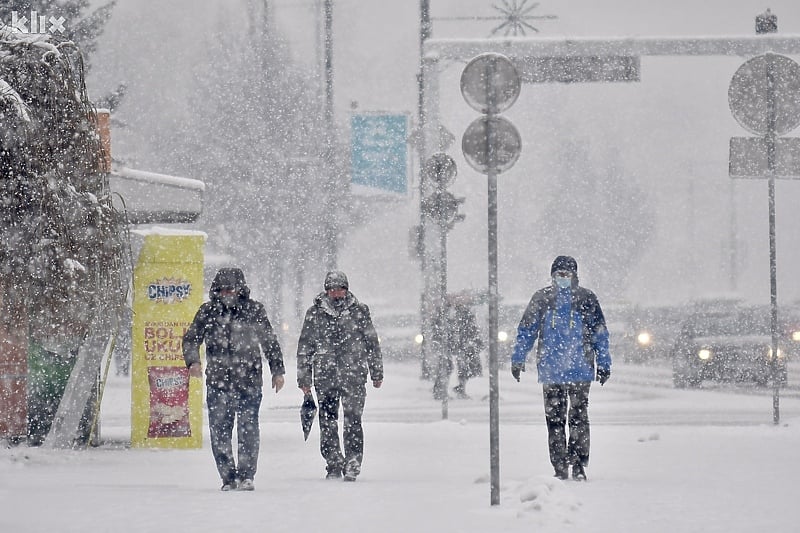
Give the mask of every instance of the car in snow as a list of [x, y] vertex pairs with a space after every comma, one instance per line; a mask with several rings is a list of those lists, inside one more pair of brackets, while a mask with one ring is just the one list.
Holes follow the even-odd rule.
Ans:
[[611, 302], [607, 304], [601, 304], [609, 336], [609, 348], [613, 358], [628, 363], [646, 363], [653, 360], [667, 358], [686, 314], [684, 309], [679, 306], [658, 306], [634, 304], [629, 302]]
[[724, 382], [752, 382], [764, 386], [772, 382], [773, 363], [781, 384], [786, 384], [786, 336], [781, 334], [777, 354], [773, 354], [769, 309], [762, 306], [746, 306], [735, 303], [717, 306], [699, 306], [689, 314], [672, 349], [673, 381], [676, 387], [697, 387], [705, 380]]
[[613, 358], [617, 358], [622, 357], [622, 359], [628, 361], [629, 355], [633, 350], [634, 339], [633, 314], [633, 306], [628, 302], [609, 302], [600, 304], [603, 312], [609, 336], [609, 349]]
[[687, 316], [689, 309], [684, 305], [662, 305], [658, 306], [634, 306], [628, 318], [628, 328], [625, 333], [626, 337], [622, 342], [623, 346], [620, 354], [612, 352], [612, 355], [620, 355], [625, 362], [638, 363], [644, 363], [655, 360], [664, 360], [669, 358], [673, 346], [681, 331], [681, 327]]
[[401, 360], [419, 359], [420, 351], [423, 340], [421, 332], [419, 311], [405, 310], [394, 310], [381, 312], [373, 308], [373, 322], [380, 341], [382, 356], [389, 359]]
[[782, 332], [786, 336], [787, 348], [787, 358], [794, 359], [800, 357], [800, 302], [795, 302], [789, 305], [779, 308], [779, 316]]
[[498, 355], [498, 362], [502, 365], [510, 365], [512, 353], [516, 339], [517, 329], [528, 304], [527, 300], [525, 301], [501, 301], [498, 305], [498, 331], [497, 335]]

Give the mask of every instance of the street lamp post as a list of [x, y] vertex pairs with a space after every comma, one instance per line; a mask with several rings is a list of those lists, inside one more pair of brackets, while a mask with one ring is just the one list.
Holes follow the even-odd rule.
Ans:
[[[323, 10], [324, 14], [324, 75], [325, 97], [324, 109], [325, 131], [325, 144], [324, 159], [326, 171], [325, 176], [325, 187], [327, 204], [331, 205], [338, 200], [336, 196], [337, 182], [340, 178], [338, 167], [334, 153], [334, 126], [333, 77], [333, 0], [324, 0]], [[337, 263], [338, 222], [335, 216], [330, 216], [325, 223], [325, 263], [328, 270], [335, 270]], [[337, 213], [339, 209], [334, 209], [332, 213]]]
[[429, 362], [432, 355], [431, 344], [433, 330], [431, 322], [429, 297], [430, 287], [428, 272], [429, 265], [427, 259], [430, 247], [426, 244], [427, 222], [422, 203], [427, 193], [428, 184], [426, 174], [423, 170], [424, 162], [428, 156], [425, 137], [427, 128], [427, 120], [425, 96], [425, 78], [424, 47], [425, 43], [431, 36], [432, 30], [429, 0], [420, 0], [420, 56], [419, 71], [417, 76], [418, 86], [418, 129], [421, 141], [418, 145], [419, 157], [419, 231], [417, 237], [420, 244], [419, 249], [420, 271], [422, 275], [422, 290], [420, 296], [420, 314], [421, 330], [424, 341], [421, 346], [422, 376], [426, 378], [431, 377]]

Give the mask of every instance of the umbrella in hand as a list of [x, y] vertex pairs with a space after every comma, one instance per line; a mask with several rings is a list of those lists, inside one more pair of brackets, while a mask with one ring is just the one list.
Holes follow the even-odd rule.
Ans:
[[304, 440], [307, 440], [317, 413], [317, 407], [312, 394], [309, 393], [304, 395], [304, 400], [301, 406], [300, 413], [300, 418], [304, 436]]

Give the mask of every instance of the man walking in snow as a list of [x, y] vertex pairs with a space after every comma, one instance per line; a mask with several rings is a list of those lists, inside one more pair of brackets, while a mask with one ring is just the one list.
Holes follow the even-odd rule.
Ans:
[[[383, 366], [378, 337], [372, 322], [368, 306], [359, 302], [353, 293], [349, 291], [349, 283], [345, 273], [338, 271], [327, 272], [324, 284], [324, 291], [315, 297], [313, 305], [307, 310], [298, 343], [297, 360], [297, 384], [304, 394], [310, 394], [312, 385], [316, 388], [319, 411], [320, 437], [320, 451], [327, 464], [327, 478], [355, 481], [361, 470], [364, 442], [362, 418], [366, 395], [366, 384], [369, 373], [374, 388], [380, 388], [383, 380]], [[343, 410], [343, 446], [341, 446], [338, 431], [339, 404]]]
[[[586, 481], [585, 468], [589, 462], [590, 432], [588, 413], [590, 383], [596, 379], [602, 386], [611, 376], [611, 358], [608, 347], [609, 339], [602, 310], [595, 293], [578, 285], [577, 262], [571, 256], [557, 256], [551, 267], [552, 284], [536, 292], [532, 297], [520, 322], [512, 357], [512, 375], [518, 382], [525, 369], [526, 358], [538, 338], [536, 361], [539, 381], [542, 385], [547, 428], [550, 460], [557, 478], [567, 479], [571, 465], [573, 480]], [[569, 428], [568, 439], [566, 433], [567, 420]]]
[[[183, 355], [191, 377], [202, 378], [199, 348], [202, 343], [206, 344], [206, 377], [208, 414], [212, 452], [223, 484], [221, 490], [254, 490], [253, 480], [256, 473], [260, 442], [259, 415], [263, 389], [262, 354], [267, 359], [272, 377], [272, 386], [277, 394], [283, 386], [285, 370], [281, 349], [262, 303], [252, 299], [242, 271], [237, 268], [223, 268], [217, 272], [209, 292], [210, 300], [201, 305], [183, 339]], [[235, 420], [237, 429], [238, 466], [232, 448], [232, 432]]]

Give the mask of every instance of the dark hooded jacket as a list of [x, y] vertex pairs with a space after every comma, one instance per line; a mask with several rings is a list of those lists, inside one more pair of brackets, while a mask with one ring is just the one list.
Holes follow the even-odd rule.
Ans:
[[383, 381], [383, 366], [378, 337], [372, 322], [368, 306], [359, 302], [349, 290], [341, 306], [335, 306], [324, 292], [315, 297], [313, 305], [307, 310], [298, 344], [297, 361], [298, 368], [297, 381], [299, 387], [310, 387], [314, 385], [319, 388], [341, 387], [346, 388], [350, 385], [362, 385], [367, 382], [368, 373], [373, 381]]
[[[268, 362], [272, 375], [284, 375], [285, 371], [281, 348], [262, 304], [249, 298], [250, 293], [241, 270], [236, 268], [220, 269], [212, 283], [209, 293], [210, 300], [201, 305], [183, 339], [183, 354], [187, 366], [200, 362], [199, 347], [204, 341], [206, 345], [206, 379], [208, 387], [239, 389], [263, 387], [262, 366], [262, 353]], [[238, 300], [234, 306], [225, 306], [220, 299], [220, 291], [223, 287], [232, 288], [237, 292]]]

